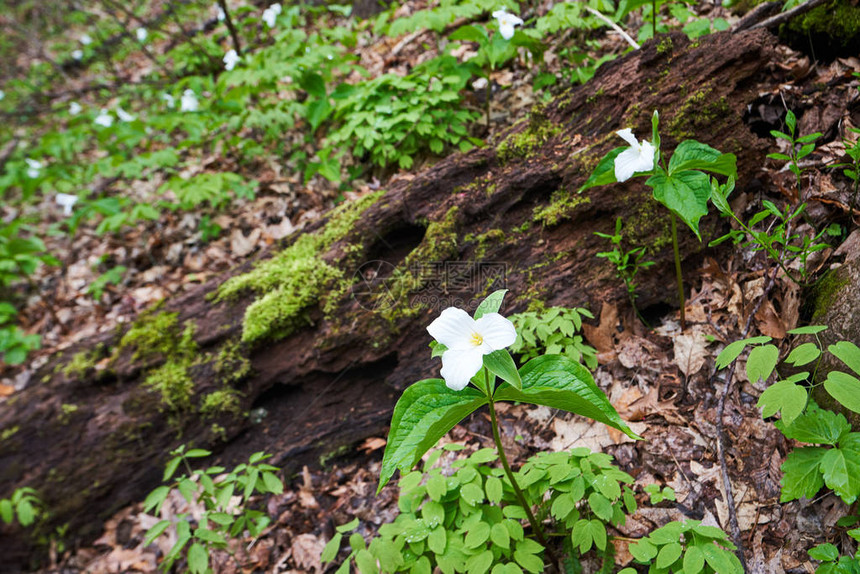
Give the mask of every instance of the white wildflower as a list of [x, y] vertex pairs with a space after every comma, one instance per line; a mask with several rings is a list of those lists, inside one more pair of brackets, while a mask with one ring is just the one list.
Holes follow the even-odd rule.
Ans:
[[509, 13], [504, 9], [495, 11], [491, 15], [497, 20], [499, 27], [499, 31], [504, 39], [509, 40], [512, 38], [515, 32], [515, 26], [524, 24], [523, 20], [517, 16]]
[[655, 147], [649, 142], [644, 140], [640, 143], [633, 134], [631, 129], [628, 128], [615, 132], [628, 143], [631, 147], [619, 154], [616, 158], [614, 164], [615, 177], [618, 182], [624, 182], [636, 173], [651, 171], [654, 167]]

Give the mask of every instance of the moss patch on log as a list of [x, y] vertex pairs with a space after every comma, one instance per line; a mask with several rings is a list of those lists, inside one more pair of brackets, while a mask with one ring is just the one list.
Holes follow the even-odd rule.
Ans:
[[343, 279], [343, 271], [324, 261], [323, 256], [334, 243], [346, 237], [362, 214], [381, 197], [384, 191], [380, 190], [335, 209], [324, 227], [312, 233], [303, 234], [291, 245], [270, 259], [260, 263], [250, 272], [230, 279], [221, 286], [217, 292], [216, 301], [234, 299], [242, 293], [253, 292], [262, 295], [246, 309], [243, 325], [242, 341], [251, 344], [264, 340], [280, 339], [290, 335], [309, 321], [306, 310], [321, 301], [334, 283]]

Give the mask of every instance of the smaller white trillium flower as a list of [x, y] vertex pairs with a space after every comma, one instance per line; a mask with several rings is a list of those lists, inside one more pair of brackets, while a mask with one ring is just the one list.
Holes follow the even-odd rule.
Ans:
[[499, 31], [505, 40], [510, 40], [513, 36], [515, 32], [515, 26], [524, 24], [523, 20], [517, 16], [509, 13], [505, 9], [494, 11], [491, 15], [498, 21]]
[[42, 164], [40, 161], [29, 158], [25, 158], [25, 162], [26, 162], [28, 166], [27, 173], [28, 177], [32, 179], [39, 177], [42, 168]]
[[79, 61], [82, 59], [83, 55], [83, 51], [79, 49], [75, 49], [77, 50], [72, 51], [71, 55], [73, 59]]
[[446, 309], [427, 327], [427, 331], [437, 342], [446, 346], [447, 350], [443, 353], [441, 374], [447, 386], [453, 390], [458, 391], [466, 387], [473, 376], [478, 373], [483, 365], [483, 356], [497, 350], [503, 349], [514, 343], [517, 337], [515, 329], [511, 322], [497, 313], [489, 313], [476, 320], [462, 309], [451, 307]]
[[106, 109], [102, 108], [99, 114], [95, 119], [94, 122], [98, 125], [105, 127], [111, 127], [113, 122], [113, 118]]
[[216, 10], [216, 16], [218, 21], [221, 22], [225, 20], [226, 19], [226, 15], [223, 9], [220, 5], [216, 4], [215, 6]]
[[0, 90], [0, 100], [3, 100], [5, 97], [5, 92], [2, 90]]
[[78, 102], [74, 101], [72, 101], [69, 106], [69, 114], [73, 116], [74, 116], [78, 114], [82, 111], [82, 107]]
[[148, 32], [146, 28], [141, 27], [136, 30], [136, 36], [139, 42], [144, 42], [148, 36]]
[[241, 59], [235, 49], [230, 49], [225, 55], [223, 59], [224, 64], [227, 71], [231, 71], [235, 66]]
[[121, 121], [126, 122], [130, 122], [135, 120], [135, 117], [124, 110], [119, 106], [116, 106], [116, 112], [117, 116]]
[[78, 200], [78, 196], [74, 195], [62, 193], [57, 193], [55, 200], [57, 204], [63, 208], [64, 214], [68, 216], [72, 214], [72, 208]]
[[85, 45], [89, 45], [93, 42], [92, 41], [91, 37], [87, 34], [83, 34], [80, 38], [79, 40], [82, 45], [87, 46]]
[[166, 103], [167, 107], [171, 109], [175, 107], [175, 99], [171, 94], [165, 93], [163, 95], [162, 93], [162, 98]]
[[183, 94], [181, 98], [181, 108], [180, 108], [182, 112], [194, 112], [198, 111], [199, 107], [199, 103], [197, 97], [195, 93], [192, 89], [186, 89]]
[[636, 173], [651, 171], [654, 167], [655, 147], [649, 142], [644, 140], [640, 143], [635, 137], [631, 129], [627, 128], [615, 132], [628, 143], [632, 146], [615, 157], [614, 166], [615, 179], [619, 182], [624, 182]]
[[262, 18], [269, 28], [273, 28], [276, 22], [277, 16], [281, 13], [282, 9], [280, 4], [271, 4], [263, 13]]

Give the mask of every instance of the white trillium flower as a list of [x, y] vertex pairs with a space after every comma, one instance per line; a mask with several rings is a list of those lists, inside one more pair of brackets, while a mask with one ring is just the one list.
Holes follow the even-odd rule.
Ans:
[[135, 120], [135, 117], [124, 110], [119, 106], [116, 106], [116, 112], [117, 116], [121, 121], [126, 122], [131, 122]]
[[139, 42], [144, 42], [148, 36], [148, 32], [146, 28], [141, 27], [136, 30], [136, 36]]
[[171, 94], [165, 93], [163, 95], [162, 93], [162, 98], [166, 103], [167, 107], [171, 109], [175, 107], [175, 99]]
[[222, 22], [226, 19], [226, 15], [223, 9], [220, 5], [216, 4], [215, 6], [216, 10], [216, 15], [218, 22]]
[[29, 158], [25, 158], [25, 162], [26, 162], [28, 166], [27, 173], [28, 177], [32, 179], [39, 177], [42, 168], [42, 164], [40, 161], [31, 159]]
[[504, 349], [515, 342], [517, 335], [512, 322], [497, 313], [489, 313], [476, 320], [463, 310], [453, 307], [445, 309], [426, 329], [437, 342], [446, 346], [447, 350], [443, 353], [441, 375], [450, 389], [458, 391], [466, 387], [473, 376], [478, 373], [483, 365], [483, 356], [497, 350]]
[[95, 119], [94, 122], [98, 125], [105, 127], [110, 127], [113, 123], [113, 118], [106, 109], [102, 108], [99, 114]]
[[181, 106], [180, 108], [182, 112], [194, 112], [198, 111], [199, 107], [199, 103], [197, 97], [195, 93], [192, 89], [186, 89], [183, 94], [181, 98]]
[[654, 167], [655, 147], [649, 142], [644, 140], [640, 143], [633, 134], [632, 129], [627, 128], [615, 132], [632, 147], [618, 154], [614, 162], [614, 171], [617, 182], [624, 182], [636, 173], [651, 171]]
[[69, 108], [69, 114], [73, 116], [77, 115], [78, 114], [82, 111], [82, 107], [78, 102], [74, 101], [70, 103]]
[[63, 208], [64, 215], [72, 215], [72, 208], [78, 200], [78, 196], [74, 195], [62, 193], [57, 193], [55, 201], [59, 205]]
[[276, 20], [278, 15], [280, 15], [282, 8], [280, 4], [271, 4], [263, 13], [262, 18], [269, 28], [274, 28]]
[[227, 71], [231, 71], [235, 66], [241, 59], [235, 49], [230, 49], [225, 55], [223, 59], [224, 64]]
[[83, 57], [83, 51], [79, 49], [75, 49], [77, 50], [72, 51], [71, 55], [74, 60], [80, 61]]
[[0, 90], [0, 100], [3, 100], [5, 97], [5, 92], [2, 90]]
[[498, 21], [499, 31], [505, 40], [510, 40], [513, 36], [515, 32], [515, 26], [524, 24], [523, 20], [517, 16], [509, 13], [505, 9], [494, 11], [491, 15]]
[[87, 34], [83, 34], [80, 38], [79, 40], [81, 44], [85, 46], [89, 45], [93, 42], [92, 41], [91, 37]]

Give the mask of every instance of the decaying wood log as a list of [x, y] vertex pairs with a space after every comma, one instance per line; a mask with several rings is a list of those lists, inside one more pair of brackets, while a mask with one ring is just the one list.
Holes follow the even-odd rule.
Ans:
[[[652, 110], [660, 110], [664, 150], [689, 136], [739, 156], [740, 185], [755, 180], [771, 142], [751, 133], [742, 116], [770, 78], [767, 66], [773, 57], [774, 39], [765, 31], [709, 35], [692, 46], [683, 34], [662, 36], [623, 58], [602, 66], [588, 85], [571, 88], [512, 128], [492, 146], [449, 157], [416, 176], [399, 178], [340, 234], [317, 242], [319, 262], [339, 273], [275, 331], [292, 333], [249, 345], [240, 344], [244, 311], [263, 293], [244, 292], [236, 299], [213, 302], [210, 296], [227, 277], [166, 304], [160, 316], [176, 318], [159, 323], [154, 313], [138, 327], [155, 326], [157, 337], [124, 344], [118, 335], [95, 340], [56, 359], [33, 376], [34, 383], [5, 404], [0, 417], [0, 497], [25, 484], [37, 489], [52, 512], [53, 524], [69, 523], [69, 532], [85, 540], [97, 536], [105, 518], [158, 486], [167, 452], [182, 442], [215, 450], [226, 465], [240, 462], [252, 451], [267, 449], [288, 472], [337, 448], [384, 432], [399, 391], [417, 379], [435, 375], [439, 365], [428, 360], [426, 325], [448, 304], [471, 305], [500, 284], [511, 290], [505, 312], [523, 311], [534, 298], [551, 305], [599, 307], [601, 301], [625, 299], [625, 291], [608, 265], [593, 256], [608, 245], [592, 232], [613, 230], [616, 217], [623, 217], [630, 240], [650, 246], [649, 255], [657, 264], [640, 276], [639, 307], [676, 305], [669, 281], [673, 271], [668, 219], [640, 181], [575, 193], [605, 152], [624, 143], [613, 134], [625, 126], [648, 138]], [[176, 363], [194, 384], [190, 397], [165, 400], [153, 390], [160, 377], [152, 374], [166, 361]], [[0, 568], [20, 568], [30, 552], [19, 539], [0, 535]], [[680, 231], [688, 281], [693, 280], [705, 247], [688, 231]], [[201, 413], [207, 394], [235, 388], [238, 406], [225, 393], [220, 408]], [[724, 223], [715, 216], [702, 220], [702, 237], [712, 238]], [[326, 235], [324, 220], [304, 233]], [[193, 326], [193, 344], [181, 333]], [[251, 262], [232, 275], [251, 270]]]

